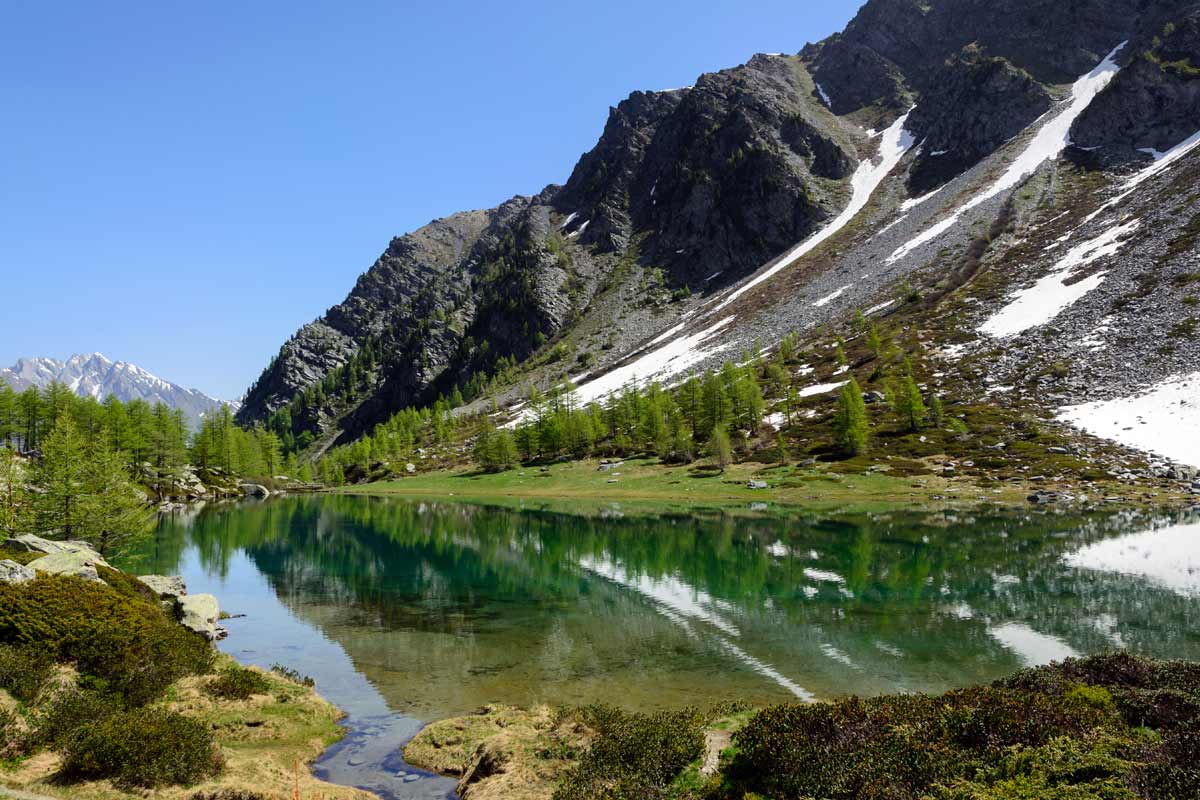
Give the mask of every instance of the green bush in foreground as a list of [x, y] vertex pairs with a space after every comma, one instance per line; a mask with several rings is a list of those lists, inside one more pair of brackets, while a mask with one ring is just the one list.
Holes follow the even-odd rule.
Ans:
[[205, 693], [216, 698], [228, 700], [245, 700], [256, 694], [269, 694], [272, 686], [265, 676], [258, 672], [235, 665], [231, 665], [221, 671], [220, 675], [208, 681], [203, 688]]
[[60, 776], [64, 781], [110, 779], [120, 786], [153, 788], [168, 785], [190, 785], [217, 774], [223, 766], [223, 759], [208, 728], [199, 722], [176, 713], [153, 708], [146, 708], [118, 713], [87, 727], [64, 746]]
[[705, 718], [694, 710], [648, 714], [628, 713], [607, 706], [589, 706], [579, 712], [585, 725], [596, 731], [596, 737], [575, 768], [565, 776], [554, 796], [554, 800], [650, 800], [667, 796], [666, 789], [685, 767], [703, 755]]
[[53, 659], [44, 651], [30, 646], [16, 647], [0, 644], [0, 688], [6, 691], [16, 699], [26, 703], [32, 702], [42, 690], [50, 678], [54, 663]]
[[0, 585], [0, 643], [42, 652], [49, 660], [76, 665], [86, 685], [121, 696], [129, 706], [141, 706], [161, 696], [167, 686], [184, 675], [208, 673], [214, 657], [212, 648], [203, 638], [175, 623], [157, 604], [124, 594], [107, 586], [71, 577], [44, 576], [22, 585]]
[[735, 751], [708, 796], [730, 800], [753, 796], [785, 800], [821, 798], [835, 800], [1196, 800], [1200, 789], [1200, 665], [1182, 662], [1159, 662], [1124, 654], [1112, 654], [1025, 670], [995, 684], [953, 691], [940, 696], [900, 695], [867, 699], [850, 698], [831, 703], [777, 706], [760, 711], [734, 738]]

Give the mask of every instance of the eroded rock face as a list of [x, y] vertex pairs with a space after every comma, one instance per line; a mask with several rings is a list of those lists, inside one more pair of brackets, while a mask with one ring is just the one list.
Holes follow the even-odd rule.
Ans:
[[924, 195], [981, 161], [1051, 108], [1052, 100], [1047, 90], [1030, 75], [1004, 59], [985, 56], [977, 47], [969, 46], [945, 64], [935, 75], [937, 90], [924, 94], [910, 115], [907, 126], [922, 145], [909, 176], [910, 193], [914, 196]]
[[1200, 13], [1194, 13], [1170, 25], [1165, 36], [1153, 50], [1137, 54], [1131, 63], [1124, 67], [1078, 118], [1071, 130], [1072, 140], [1077, 147], [1076, 158], [1089, 164], [1108, 168], [1149, 161], [1154, 155], [1148, 151], [1164, 152], [1200, 130]]

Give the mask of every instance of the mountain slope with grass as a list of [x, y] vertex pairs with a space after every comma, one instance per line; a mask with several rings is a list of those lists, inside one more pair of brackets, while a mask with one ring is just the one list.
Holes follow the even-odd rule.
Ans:
[[[790, 55], [757, 55], [743, 66], [701, 76], [693, 87], [666, 92], [636, 92], [612, 110], [603, 135], [565, 182], [490, 210], [454, 215], [394, 241], [343, 302], [291, 338], [249, 393], [239, 420], [269, 425], [290, 447], [315, 455], [357, 439], [401, 409], [429, 406], [440, 397], [461, 412], [519, 416], [530, 390], [567, 386], [575, 404], [600, 401], [632, 382], [678, 383], [690, 373], [773, 349], [790, 332], [812, 353], [866, 334], [857, 315], [903, 333], [905, 356], [924, 365], [916, 376], [922, 392], [1062, 422], [1169, 460], [1195, 463], [1200, 417], [1199, 278], [1194, 268], [1200, 198], [1193, 190], [1200, 167], [1200, 3], [1179, 1], [1087, 0], [1079, 3], [870, 0], [842, 33]], [[865, 389], [883, 391], [876, 364], [850, 364]], [[800, 392], [829, 378], [792, 370]]]

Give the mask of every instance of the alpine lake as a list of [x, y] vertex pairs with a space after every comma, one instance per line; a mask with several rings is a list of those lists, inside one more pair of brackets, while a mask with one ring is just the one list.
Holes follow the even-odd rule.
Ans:
[[231, 615], [221, 648], [245, 664], [288, 667], [313, 678], [320, 693], [345, 711], [348, 734], [313, 766], [319, 777], [376, 791], [385, 798], [454, 798], [454, 783], [406, 765], [399, 748], [427, 722], [468, 712], [489, 703], [524, 706], [604, 703], [636, 710], [710, 705], [735, 699], [756, 705], [897, 692], [933, 692], [993, 680], [1026, 666], [1119, 648], [1155, 657], [1200, 660], [1200, 517], [939, 512], [827, 517], [777, 509], [753, 515], [727, 513], [652, 514], [611, 507], [587, 516], [429, 500], [339, 495], [307, 495], [200, 508], [162, 518], [156, 537], [119, 565], [135, 573], [182, 574], [190, 591], [214, 593]]

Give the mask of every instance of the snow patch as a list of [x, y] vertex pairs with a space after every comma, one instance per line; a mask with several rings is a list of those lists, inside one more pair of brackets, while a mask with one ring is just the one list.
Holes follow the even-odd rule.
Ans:
[[1029, 287], [1014, 294], [1008, 304], [982, 324], [978, 331], [996, 337], [1010, 336], [1049, 322], [1059, 314], [1102, 283], [1107, 273], [1101, 272], [1067, 285], [1066, 281], [1079, 269], [1118, 252], [1124, 244], [1123, 238], [1137, 229], [1141, 223], [1137, 219], [1112, 227], [1095, 237], [1072, 248], [1055, 266], [1052, 272]]
[[841, 388], [846, 385], [849, 381], [839, 382], [815, 385], [799, 390], [798, 395], [801, 398], [825, 394]]
[[852, 195], [850, 202], [837, 217], [821, 230], [799, 244], [778, 260], [776, 264], [760, 273], [733, 292], [718, 305], [715, 312], [725, 308], [751, 289], [774, 276], [836, 234], [865, 208], [872, 194], [914, 144], [913, 136], [903, 128], [910, 114], [905, 114], [894, 122], [884, 133], [879, 148], [878, 163], [870, 159], [864, 159], [859, 165], [851, 179]]
[[832, 108], [832, 103], [830, 98], [819, 82], [814, 81], [814, 84], [820, 97], [827, 108]]
[[848, 285], [840, 288], [828, 295], [814, 302], [814, 307], [823, 307], [839, 297], [852, 287]]
[[1070, 143], [1070, 129], [1072, 124], [1120, 69], [1114, 59], [1127, 42], [1123, 42], [1115, 48], [1090, 72], [1080, 77], [1072, 87], [1071, 98], [1059, 112], [1039, 129], [1024, 150], [998, 179], [947, 218], [921, 233], [895, 250], [887, 259], [888, 263], [894, 263], [918, 248], [934, 240], [953, 227], [964, 214], [1013, 187], [1047, 161], [1057, 158]]
[[1139, 395], [1111, 400], [1094, 402], [1061, 408], [1057, 418], [1071, 423], [1091, 434], [1142, 450], [1149, 451], [1182, 463], [1200, 467], [1200, 371], [1162, 381]]

